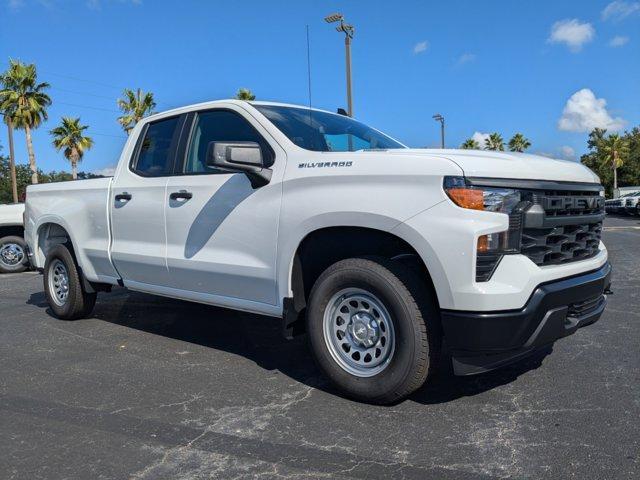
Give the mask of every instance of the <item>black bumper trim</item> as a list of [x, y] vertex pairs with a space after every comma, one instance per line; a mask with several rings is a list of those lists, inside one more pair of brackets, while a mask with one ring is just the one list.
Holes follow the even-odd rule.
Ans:
[[[442, 311], [442, 322], [445, 340], [452, 354], [455, 374], [466, 375], [485, 372], [517, 360], [542, 347], [573, 333], [579, 328], [593, 323], [599, 319], [606, 305], [606, 292], [610, 286], [611, 267], [608, 261], [604, 266], [595, 271], [539, 285], [534, 291], [525, 306], [519, 310], [488, 312], [472, 312], [448, 310]], [[585, 305], [590, 305], [587, 310], [582, 309]]]

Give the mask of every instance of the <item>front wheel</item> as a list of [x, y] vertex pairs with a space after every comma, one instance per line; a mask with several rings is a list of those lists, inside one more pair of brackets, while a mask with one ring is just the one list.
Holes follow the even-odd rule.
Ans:
[[88, 293], [83, 289], [81, 274], [71, 253], [65, 245], [56, 245], [47, 255], [44, 268], [44, 284], [45, 294], [50, 307], [56, 317], [66, 320], [83, 318], [89, 315], [93, 309], [96, 301], [96, 293]]
[[0, 239], [0, 273], [17, 273], [25, 271], [27, 267], [26, 243], [24, 239], [18, 236], [8, 236]]
[[402, 264], [384, 259], [353, 258], [337, 262], [326, 270], [316, 282], [311, 292], [307, 316], [307, 328], [312, 351], [321, 369], [330, 380], [349, 396], [366, 402], [382, 404], [392, 403], [408, 395], [423, 384], [436, 365], [441, 343], [440, 325], [436, 304], [424, 282], [420, 282], [413, 272]]

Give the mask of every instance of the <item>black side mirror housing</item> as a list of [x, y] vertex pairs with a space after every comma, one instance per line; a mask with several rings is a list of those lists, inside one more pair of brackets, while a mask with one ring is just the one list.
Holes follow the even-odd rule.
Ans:
[[217, 168], [226, 171], [232, 172], [245, 173], [249, 179], [253, 188], [259, 188], [269, 183], [271, 179], [272, 170], [264, 166], [261, 147], [257, 142], [238, 142], [210, 142], [208, 145], [206, 159], [206, 166], [210, 168]]

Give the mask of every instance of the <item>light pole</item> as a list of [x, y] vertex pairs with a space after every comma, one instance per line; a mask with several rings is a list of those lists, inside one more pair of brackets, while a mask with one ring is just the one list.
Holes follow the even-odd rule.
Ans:
[[432, 116], [433, 119], [441, 123], [441, 148], [444, 149], [445, 147], [445, 117], [438, 113]]
[[352, 91], [351, 72], [351, 41], [353, 37], [355, 29], [354, 29], [353, 25], [346, 23], [342, 14], [338, 13], [335, 13], [324, 18], [327, 23], [334, 23], [339, 22], [339, 24], [336, 28], [337, 31], [345, 33], [345, 44], [346, 66], [347, 102], [347, 112], [350, 117], [353, 117]]

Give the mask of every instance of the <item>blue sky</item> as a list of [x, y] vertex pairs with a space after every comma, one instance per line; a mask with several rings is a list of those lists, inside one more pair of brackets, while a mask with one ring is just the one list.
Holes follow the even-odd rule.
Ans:
[[[506, 1], [491, 0], [407, 1], [354, 0], [350, 1], [274, 0], [251, 1], [77, 0], [0, 0], [0, 58], [5, 66], [9, 57], [37, 63], [40, 79], [51, 84], [50, 120], [33, 134], [38, 165], [46, 170], [68, 168], [62, 156], [51, 147], [49, 132], [63, 115], [80, 116], [95, 141], [95, 148], [87, 153], [81, 169], [94, 172], [115, 165], [125, 137], [117, 122], [116, 100], [125, 87], [154, 91], [159, 110], [203, 101], [232, 97], [239, 87], [249, 87], [260, 99], [308, 104], [305, 25], [311, 28], [312, 105], [334, 111], [345, 103], [343, 38], [322, 17], [339, 10], [356, 28], [353, 50], [354, 116], [414, 147], [439, 145], [439, 129], [431, 117], [436, 111], [447, 117], [447, 146], [457, 146], [468, 137], [497, 131], [507, 138], [520, 130], [534, 143], [530, 151], [574, 159], [585, 151], [587, 131], [594, 126], [607, 126], [613, 130], [640, 124], [640, 0]], [[16, 156], [19, 163], [27, 163], [24, 134], [16, 133]], [[0, 129], [0, 142], [7, 151], [6, 129]]]

